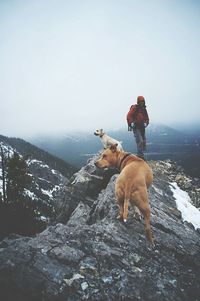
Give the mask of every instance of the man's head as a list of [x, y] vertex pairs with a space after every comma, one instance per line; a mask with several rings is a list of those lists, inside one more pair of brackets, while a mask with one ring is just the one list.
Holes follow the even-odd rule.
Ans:
[[138, 96], [137, 99], [137, 104], [141, 106], [145, 106], [145, 98], [142, 96]]

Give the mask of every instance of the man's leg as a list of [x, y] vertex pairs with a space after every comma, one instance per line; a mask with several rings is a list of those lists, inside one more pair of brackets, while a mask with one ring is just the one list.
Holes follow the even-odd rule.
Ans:
[[143, 147], [143, 140], [142, 135], [140, 129], [136, 128], [133, 131], [135, 138], [137, 146], [137, 155], [142, 158], [144, 158]]
[[143, 145], [142, 148], [143, 146], [143, 151], [147, 150], [146, 149], [146, 138], [145, 131], [145, 127], [143, 128], [141, 128], [141, 133], [143, 141]]

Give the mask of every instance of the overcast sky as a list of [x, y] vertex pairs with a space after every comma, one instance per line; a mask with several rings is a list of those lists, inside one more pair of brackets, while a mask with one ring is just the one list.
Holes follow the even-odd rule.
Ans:
[[93, 130], [100, 127], [105, 129], [118, 128], [126, 126], [126, 114], [131, 104], [135, 103], [138, 95], [144, 95], [151, 123], [159, 122], [170, 124], [176, 121], [181, 122], [199, 121], [200, 100], [200, 1], [190, 0], [11, 0], [0, 0], [0, 134], [12, 136], [16, 135], [21, 136], [30, 134], [64, 132], [74, 130]]

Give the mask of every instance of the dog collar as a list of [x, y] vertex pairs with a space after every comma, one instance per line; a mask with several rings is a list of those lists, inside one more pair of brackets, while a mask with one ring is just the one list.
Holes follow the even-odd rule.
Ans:
[[119, 170], [121, 170], [121, 166], [124, 161], [127, 157], [131, 155], [131, 153], [126, 153], [124, 157], [122, 159], [119, 165]]

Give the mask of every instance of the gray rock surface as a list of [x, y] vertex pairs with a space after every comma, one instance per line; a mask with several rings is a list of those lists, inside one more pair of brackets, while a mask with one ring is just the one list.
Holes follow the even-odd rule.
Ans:
[[58, 216], [53, 225], [49, 226], [45, 231], [31, 238], [12, 235], [0, 243], [0, 300], [40, 301], [63, 300], [69, 301], [88, 300], [106, 301], [115, 300], [126, 300], [133, 301], [137, 300], [168, 301], [195, 301], [200, 300], [200, 236], [199, 231], [195, 231], [193, 226], [182, 221], [181, 214], [176, 208], [175, 201], [170, 186], [176, 175], [172, 162], [151, 162], [154, 174], [153, 184], [149, 191], [149, 195], [151, 206], [151, 224], [156, 245], [155, 249], [151, 249], [145, 238], [144, 229], [144, 220], [138, 220], [133, 217], [133, 212], [130, 207], [128, 221], [126, 225], [117, 220], [118, 210], [114, 196], [114, 186], [117, 175], [113, 175], [108, 183], [108, 173], [106, 176], [94, 166], [94, 157], [81, 171], [77, 173], [59, 196], [57, 211]]

